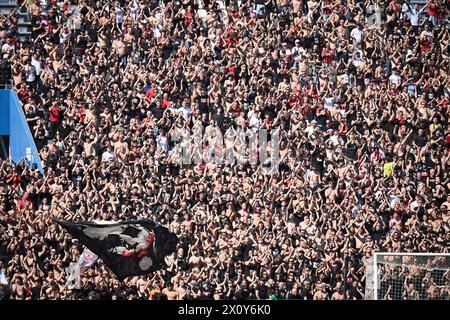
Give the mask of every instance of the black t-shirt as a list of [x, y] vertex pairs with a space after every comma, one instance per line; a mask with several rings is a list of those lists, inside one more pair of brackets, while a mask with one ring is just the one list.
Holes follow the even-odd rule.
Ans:
[[295, 294], [291, 293], [289, 293], [286, 298], [288, 300], [301, 300], [302, 298], [301, 294], [299, 293]]
[[58, 131], [60, 134], [61, 139], [63, 140], [70, 134], [71, 130], [71, 128], [67, 126], [60, 125], [58, 129]]
[[420, 147], [424, 147], [426, 145], [427, 141], [427, 137], [425, 136], [421, 136], [417, 134], [417, 135], [414, 136], [414, 142]]
[[303, 287], [300, 290], [300, 299], [305, 300], [313, 300], [313, 296], [310, 291]]
[[199, 112], [202, 114], [207, 114], [208, 112], [208, 97], [206, 94], [198, 97], [198, 104]]
[[323, 166], [324, 159], [322, 151], [321, 153], [318, 147], [315, 152], [313, 154], [311, 159], [313, 168], [317, 170], [320, 174], [324, 169], [324, 164]]
[[88, 10], [87, 6], [84, 6], [84, 4], [80, 10], [80, 13], [84, 16], [89, 12], [89, 8]]
[[40, 285], [36, 285], [34, 286], [30, 289], [31, 297], [32, 300], [39, 300], [40, 298], [41, 287]]
[[[403, 285], [403, 281], [400, 279], [393, 279], [391, 282], [392, 289], [391, 291], [393, 300], [400, 300], [402, 299]], [[351, 288], [357, 293], [354, 292], [354, 295], [358, 294], [360, 296], [358, 292], [357, 292], [355, 288]]]
[[0, 240], [0, 258], [8, 256], [7, 255], [7, 250], [8, 242], [6, 240], [2, 240], [1, 242]]
[[140, 44], [141, 49], [146, 52], [150, 51], [151, 47], [147, 42], [144, 42]]
[[142, 30], [139, 28], [134, 28], [133, 30], [133, 34], [135, 38], [136, 41], [138, 41], [142, 34]]
[[165, 60], [169, 58], [173, 48], [171, 43], [169, 43], [169, 44], [162, 48], [163, 54], [163, 59]]
[[212, 116], [212, 118], [217, 122], [217, 126], [218, 124], [219, 128], [222, 128], [223, 127], [225, 118], [224, 118], [223, 114], [221, 114], [217, 113]]
[[397, 27], [397, 23], [396, 19], [392, 19], [391, 21], [387, 23], [387, 28], [386, 32], [388, 36], [389, 35], [392, 34], [395, 27], [396, 25]]
[[278, 59], [272, 59], [270, 64], [270, 68], [268, 72], [268, 73], [272, 73], [272, 71], [276, 73], [278, 72], [279, 67], [279, 63]]
[[240, 248], [241, 252], [241, 256], [245, 259], [249, 257], [249, 252], [252, 248], [252, 245], [250, 244], [242, 244]]
[[258, 291], [259, 297], [259, 298], [263, 300], [268, 298], [268, 291], [267, 287], [266, 287], [262, 285], [258, 285], [256, 288], [256, 291]]
[[356, 154], [357, 152], [357, 147], [354, 143], [350, 143], [347, 145], [346, 152], [346, 156], [351, 159], [356, 160], [357, 158]]
[[382, 228], [378, 229], [377, 227], [377, 229], [373, 229], [372, 233], [372, 237], [375, 242], [382, 240], [384, 235], [384, 232]]
[[244, 289], [242, 289], [238, 290], [235, 294], [235, 298], [238, 300], [246, 300], [248, 298], [249, 294], [249, 292], [248, 291]]
[[151, 109], [151, 111], [155, 119], [161, 119], [163, 115], [164, 109], [159, 107], [155, 107]]

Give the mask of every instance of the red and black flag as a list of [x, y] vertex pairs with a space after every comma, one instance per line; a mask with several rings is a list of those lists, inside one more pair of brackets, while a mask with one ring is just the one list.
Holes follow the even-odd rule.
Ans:
[[69, 232], [72, 236], [77, 239], [99, 257], [116, 275], [121, 280], [129, 276], [144, 275], [162, 268], [164, 265], [164, 257], [176, 251], [177, 237], [166, 228], [148, 220], [121, 222], [114, 223], [108, 222], [104, 223], [96, 222], [79, 222], [73, 223], [65, 221], [54, 220]]

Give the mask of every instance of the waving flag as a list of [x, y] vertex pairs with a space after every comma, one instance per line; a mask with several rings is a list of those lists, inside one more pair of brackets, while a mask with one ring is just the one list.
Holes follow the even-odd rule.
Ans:
[[97, 261], [98, 256], [87, 248], [86, 248], [81, 255], [77, 263], [74, 267], [69, 267], [68, 270], [69, 275], [67, 280], [66, 285], [69, 289], [74, 289], [72, 288], [80, 289], [80, 275]]
[[113, 223], [109, 222], [89, 222], [73, 223], [65, 221], [55, 220], [58, 223], [102, 260], [116, 275], [121, 280], [127, 277], [137, 275], [144, 275], [162, 268], [164, 264], [164, 257], [174, 252], [176, 248], [177, 241], [177, 237], [166, 228], [155, 224], [154, 222], [145, 220]]

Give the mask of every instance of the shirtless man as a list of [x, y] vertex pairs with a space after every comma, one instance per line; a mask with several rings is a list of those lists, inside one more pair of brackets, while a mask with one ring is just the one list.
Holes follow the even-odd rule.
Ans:
[[166, 288], [163, 289], [162, 292], [163, 295], [166, 295], [168, 300], [177, 300], [179, 297], [179, 292], [176, 290], [174, 290], [174, 287], [172, 283], [168, 283]]
[[334, 291], [335, 291], [331, 297], [331, 300], [344, 300], [344, 291], [342, 287], [342, 282], [337, 282], [335, 289], [334, 287]]
[[318, 288], [313, 297], [314, 300], [327, 300], [329, 299], [328, 295], [326, 291], [326, 286], [323, 282], [322, 284], [318, 285]]

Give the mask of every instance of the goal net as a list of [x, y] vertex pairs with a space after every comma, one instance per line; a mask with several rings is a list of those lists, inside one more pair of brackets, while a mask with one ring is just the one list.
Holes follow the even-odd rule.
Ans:
[[450, 300], [450, 254], [446, 253], [387, 253], [375, 253], [371, 258], [364, 261], [366, 272], [366, 278], [365, 299], [374, 300]]

